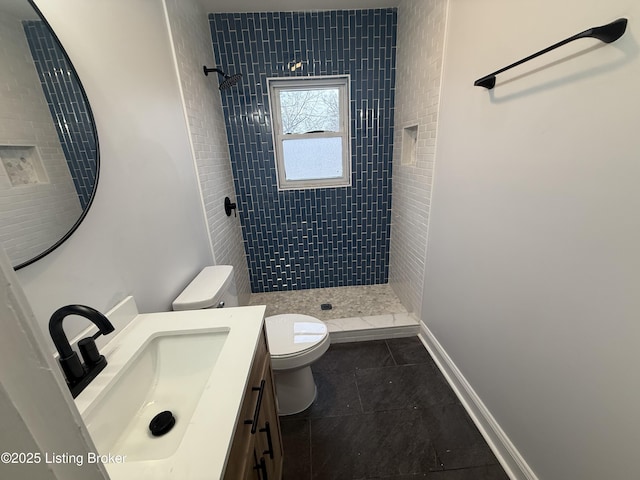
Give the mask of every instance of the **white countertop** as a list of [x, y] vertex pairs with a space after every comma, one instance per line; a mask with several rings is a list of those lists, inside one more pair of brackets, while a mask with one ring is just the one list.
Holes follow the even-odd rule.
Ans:
[[[181, 442], [173, 455], [156, 460], [130, 461], [106, 463], [107, 470], [112, 479], [158, 479], [192, 480], [221, 478], [225, 467], [255, 351], [262, 329], [265, 306], [252, 306], [217, 309], [140, 314], [100, 351], [107, 359], [108, 365], [76, 399], [76, 404], [84, 419], [100, 400], [141, 348], [156, 336], [166, 334], [229, 329], [229, 333], [188, 425]], [[103, 456], [114, 452], [97, 451]], [[86, 425], [93, 436], [91, 423]]]

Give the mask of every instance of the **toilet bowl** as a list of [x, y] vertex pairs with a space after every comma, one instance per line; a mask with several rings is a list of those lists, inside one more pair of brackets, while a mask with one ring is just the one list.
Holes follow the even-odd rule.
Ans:
[[289, 415], [301, 412], [310, 406], [316, 398], [317, 391], [310, 365], [324, 354], [329, 347], [330, 343], [327, 327], [321, 320], [311, 316], [299, 314], [282, 314], [265, 318], [267, 337], [275, 379], [276, 391], [278, 399], [279, 411], [280, 415]]
[[[279, 415], [290, 415], [301, 412], [310, 406], [315, 399], [317, 390], [310, 365], [324, 354], [329, 347], [330, 341], [326, 324], [315, 317], [299, 314], [281, 314], [265, 318], [265, 329], [270, 352], [278, 406]], [[210, 266], [203, 269], [173, 302], [173, 310], [188, 310], [239, 306], [238, 302], [232, 266]]]

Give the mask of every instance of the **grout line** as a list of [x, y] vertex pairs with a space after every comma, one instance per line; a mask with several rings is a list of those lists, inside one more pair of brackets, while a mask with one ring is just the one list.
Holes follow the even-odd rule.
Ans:
[[353, 373], [355, 384], [359, 402], [360, 406], [360, 410], [361, 414], [365, 414], [364, 410], [360, 392], [357, 378], [356, 370], [355, 368]]
[[387, 339], [384, 340], [384, 341], [390, 356], [395, 366], [400, 366], [397, 362], [391, 350], [387, 341]]

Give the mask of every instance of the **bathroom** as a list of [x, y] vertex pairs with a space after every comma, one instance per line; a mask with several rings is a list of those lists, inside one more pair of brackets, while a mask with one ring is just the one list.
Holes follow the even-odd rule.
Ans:
[[[388, 281], [405, 306], [421, 320], [421, 332], [431, 348], [453, 365], [462, 389], [475, 395], [466, 402], [522, 474], [518, 478], [561, 479], [635, 478], [639, 422], [634, 400], [640, 393], [635, 367], [640, 333], [637, 321], [640, 227], [636, 221], [640, 195], [634, 181], [640, 172], [636, 154], [640, 146], [637, 130], [640, 101], [635, 89], [640, 72], [636, 21], [640, 6], [629, 0], [583, 2], [429, 1], [403, 0], [369, 6], [398, 8], [391, 213]], [[141, 312], [163, 311], [204, 264], [232, 264], [237, 268], [238, 289], [247, 301], [251, 290], [238, 217], [224, 215], [221, 200], [235, 195], [220, 94], [214, 78], [202, 76], [202, 65], [214, 63], [206, 8], [194, 1], [83, 2], [79, 0], [36, 0], [70, 56], [91, 101], [100, 140], [101, 171], [96, 197], [80, 228], [54, 253], [15, 273], [37, 321], [44, 329], [51, 313], [62, 305], [81, 302], [105, 312], [128, 295], [134, 295]], [[505, 75], [491, 92], [472, 84], [477, 78], [582, 30], [623, 17], [630, 19], [625, 37], [608, 46], [584, 39]], [[403, 163], [398, 146], [403, 128], [418, 126], [417, 164]], [[319, 4], [296, 1], [282, 10], [312, 10]], [[1, 350], [20, 359], [21, 352], [4, 338]], [[217, 1], [218, 11], [229, 10], [230, 4]], [[54, 397], [43, 386], [39, 396]]]

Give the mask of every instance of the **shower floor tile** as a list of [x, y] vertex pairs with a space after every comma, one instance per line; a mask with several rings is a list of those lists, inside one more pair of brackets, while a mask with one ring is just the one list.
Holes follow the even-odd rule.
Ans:
[[[322, 320], [343, 319], [408, 313], [395, 294], [389, 284], [340, 287], [258, 293], [251, 293], [250, 305], [267, 305], [266, 316], [288, 313], [299, 313], [313, 316]], [[320, 305], [328, 303], [332, 305], [332, 310], [322, 310]]]
[[[418, 320], [406, 310], [388, 284], [377, 285], [344, 287], [260, 293], [251, 294], [250, 305], [266, 305], [266, 316], [288, 313], [306, 314], [322, 320], [326, 323], [331, 336], [331, 342], [335, 343], [382, 339], [417, 335], [419, 328]], [[329, 303], [333, 307], [329, 310], [322, 310], [320, 305]]]

